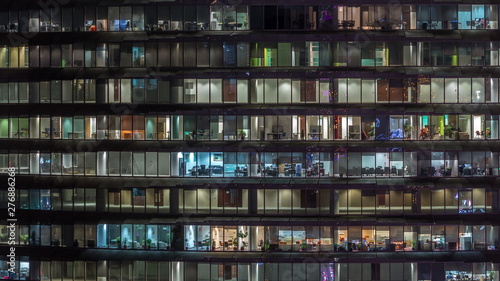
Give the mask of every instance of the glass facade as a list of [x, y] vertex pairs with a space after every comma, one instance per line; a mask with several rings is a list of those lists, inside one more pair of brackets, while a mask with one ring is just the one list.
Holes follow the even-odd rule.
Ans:
[[88, 6], [62, 7], [50, 5], [40, 5], [37, 9], [13, 11], [3, 10], [0, 32], [101, 32], [105, 31], [122, 32], [165, 32], [267, 30], [305, 30], [314, 31], [337, 30], [411, 30], [415, 29], [426, 30], [473, 30], [498, 29], [499, 5], [483, 4], [408, 4], [404, 2], [385, 4], [367, 4], [363, 2], [353, 5], [346, 1], [342, 1], [335, 5], [322, 3], [309, 5], [294, 3], [290, 5], [277, 5], [273, 2], [263, 5], [247, 0], [236, 3], [200, 3], [196, 5], [197, 0], [187, 4], [178, 3], [169, 5], [163, 1], [156, 1], [147, 5], [119, 6], [100, 5], [96, 7]]
[[[107, 189], [50, 189], [18, 189], [19, 210], [64, 211], [125, 213], [208, 214], [250, 214], [252, 209], [256, 209], [258, 214], [287, 215], [309, 215], [322, 216], [354, 214], [391, 214], [395, 215], [408, 214], [433, 214], [437, 215], [450, 214], [496, 214], [500, 212], [498, 190], [482, 188], [454, 188], [450, 187], [432, 188], [407, 187], [396, 190], [386, 191], [381, 187], [377, 189], [369, 189], [367, 184], [359, 184], [358, 189], [345, 189], [331, 190], [321, 184], [315, 189], [273, 189], [267, 186], [259, 190], [227, 188], [186, 190], [173, 188], [130, 188], [119, 190], [111, 188]], [[7, 204], [7, 192], [2, 192], [3, 203]], [[253, 195], [257, 197], [258, 203], [252, 200]]]
[[[17, 231], [24, 237], [15, 243], [21, 247], [36, 246], [94, 248], [129, 250], [150, 250], [205, 251], [237, 251], [260, 252], [265, 251], [284, 252], [396, 252], [407, 251], [412, 252], [473, 251], [498, 250], [498, 226], [486, 225], [437, 225], [405, 226], [401, 225], [381, 226], [307, 226], [298, 224], [293, 226], [252, 226], [230, 225], [186, 225], [182, 227], [169, 225], [117, 224], [99, 224], [97, 225], [74, 225], [74, 229], [61, 229], [61, 225], [19, 225]], [[183, 233], [182, 237], [184, 241], [182, 247], [176, 241], [178, 232]], [[7, 239], [3, 239], [0, 243], [7, 244]], [[7, 231], [5, 226], [1, 231]], [[66, 232], [74, 234], [69, 236]]]
[[[184, 0], [127, 1], [23, 0], [18, 4], [0, 1], [0, 181], [7, 185], [0, 192], [0, 278], [14, 280], [101, 281], [237, 281], [358, 281], [362, 280], [391, 281], [500, 281], [499, 230], [500, 113], [498, 16], [500, 5], [494, 1], [335, 1]], [[15, 226], [8, 216], [9, 204], [15, 204]], [[15, 175], [15, 190], [8, 189], [10, 175]]]
[[264, 111], [262, 115], [117, 115], [71, 116], [67, 117], [57, 116], [6, 117], [0, 116], [0, 139], [5, 139], [104, 140], [169, 141], [185, 140], [208, 141], [317, 141], [347, 140], [352, 141], [395, 140], [434, 140], [493, 140], [499, 138], [499, 115], [464, 114], [426, 115], [403, 114], [399, 115], [387, 115], [382, 112], [374, 112], [372, 116], [351, 115], [346, 112], [342, 115], [272, 115]]
[[0, 104], [5, 103], [17, 104], [36, 103], [66, 104], [73, 103], [112, 104], [116, 103], [127, 104], [229, 104], [235, 105], [250, 104], [290, 104], [297, 105], [312, 104], [342, 106], [349, 104], [371, 103], [390, 104], [396, 103], [405, 104], [493, 104], [499, 102], [499, 78], [457, 78], [441, 77], [431, 78], [427, 76], [416, 78], [383, 79], [363, 78], [334, 78], [304, 79], [273, 78], [255, 79], [242, 78], [234, 79], [178, 78], [171, 76], [160, 79], [153, 78], [121, 79], [85, 79], [0, 83]]
[[[410, 42], [376, 41], [360, 44], [352, 42], [312, 41], [301, 42], [299, 37], [294, 36], [285, 42], [276, 42], [232, 41], [228, 39], [223, 42], [205, 42], [201, 44], [195, 41], [178, 42], [173, 40], [164, 42], [104, 43], [82, 44], [84, 43], [39, 45], [22, 45], [18, 47], [12, 47], [8, 45], [0, 45], [0, 68], [51, 68], [55, 69], [123, 67], [128, 68], [194, 67], [199, 68], [211, 67], [216, 68], [228, 67], [243, 68], [277, 67], [281, 68], [318, 67], [355, 67], [359, 68], [408, 67], [451, 67], [455, 66], [466, 67], [499, 66], [499, 41], [452, 41], [445, 44], [414, 35], [409, 32], [403, 37]], [[413, 41], [415, 36], [420, 41]]]
[[[138, 280], [156, 280], [160, 281], [179, 280], [209, 281], [216, 280], [250, 281], [279, 280], [307, 281], [316, 280], [334, 281], [338, 279], [343, 280], [410, 280], [414, 278], [418, 280], [431, 280], [430, 278], [441, 276], [434, 272], [444, 269], [446, 281], [469, 279], [473, 280], [478, 279], [491, 280], [498, 276], [499, 269], [497, 265], [483, 262], [476, 262], [465, 265], [460, 263], [437, 263], [425, 265], [413, 262], [403, 263], [381, 263], [374, 266], [364, 263], [338, 264], [320, 261], [313, 263], [285, 262], [279, 263], [275, 262], [263, 263], [207, 262], [196, 263], [192, 262], [118, 261], [103, 260], [99, 261], [53, 261], [31, 262], [17, 262], [23, 270], [21, 274], [11, 275], [12, 279], [37, 278], [63, 280]], [[3, 260], [0, 266], [7, 269], [7, 263]]]
[[[498, 176], [499, 164], [498, 152], [484, 151], [436, 151], [428, 153], [419, 153], [410, 151], [378, 152], [372, 148], [364, 152], [316, 152], [312, 153], [294, 152], [267, 152], [257, 153], [235, 152], [155, 152], [111, 151], [66, 153], [33, 151], [23, 154], [12, 153], [8, 154], [0, 154], [0, 171], [5, 172], [11, 169], [20, 174], [42, 175], [85, 176], [181, 177], [224, 177], [228, 178], [245, 177], [256, 178], [368, 178], [441, 177], [458, 178], [476, 177], [489, 178]], [[342, 147], [334, 147], [336, 151]]]

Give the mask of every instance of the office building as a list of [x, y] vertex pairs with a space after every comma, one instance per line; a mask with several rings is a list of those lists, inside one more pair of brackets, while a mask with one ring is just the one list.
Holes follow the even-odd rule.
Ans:
[[498, 23], [500, 4], [495, 1], [348, 1], [176, 0], [134, 1], [25, 0], [0, 2], [0, 185], [7, 187], [9, 169], [16, 172], [15, 273], [9, 273], [8, 190], [1, 188], [0, 277], [18, 280], [97, 281], [192, 281], [233, 280], [243, 281], [446, 280], [500, 280], [499, 232], [500, 108], [499, 103], [500, 36]]

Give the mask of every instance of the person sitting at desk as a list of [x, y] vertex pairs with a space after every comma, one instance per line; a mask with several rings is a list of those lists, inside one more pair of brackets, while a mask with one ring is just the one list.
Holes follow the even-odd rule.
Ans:
[[245, 167], [238, 167], [240, 166], [236, 167], [236, 176], [240, 176], [240, 175], [245, 177], [248, 176], [248, 169], [245, 165]]
[[264, 171], [266, 176], [270, 176], [274, 177], [278, 176], [278, 172], [276, 167], [268, 166], [266, 168], [265, 166], [265, 171]]
[[301, 176], [301, 166], [302, 166], [301, 164], [297, 164], [296, 167], [296, 176], [299, 177]]
[[309, 176], [318, 176], [318, 171], [317, 166], [309, 166], [307, 170], [306, 171], [306, 175]]

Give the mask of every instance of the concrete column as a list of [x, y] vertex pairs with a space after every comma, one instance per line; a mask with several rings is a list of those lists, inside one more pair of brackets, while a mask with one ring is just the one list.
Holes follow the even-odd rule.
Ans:
[[171, 262], [171, 273], [170, 271], [171, 276], [170, 280], [175, 281], [184, 281], [184, 262], [179, 262], [173, 261], [175, 262]]
[[339, 191], [337, 190], [331, 190], [331, 205], [330, 214], [339, 214], [339, 199], [340, 201]]
[[107, 211], [106, 209], [106, 205], [107, 189], [97, 189], [96, 207], [96, 211], [99, 212], [103, 212]]
[[340, 281], [340, 263], [336, 263], [335, 266], [335, 272], [334, 270], [335, 277], [335, 281]]
[[264, 281], [264, 264], [262, 263], [252, 263], [250, 272], [251, 274], [251, 281]]
[[257, 214], [257, 190], [255, 189], [249, 189], [248, 194], [248, 208], [249, 214]]
[[171, 188], [173, 189], [170, 189], [170, 210], [171, 214], [178, 214], [179, 212], [179, 189], [175, 188]]
[[421, 212], [421, 191], [419, 190], [412, 190], [411, 197], [412, 195], [412, 214], [420, 214]]
[[411, 263], [411, 281], [417, 281], [418, 279], [418, 268], [417, 263]]
[[499, 195], [499, 194], [498, 190], [492, 190], [492, 210], [495, 214], [496, 213], [500, 212]]

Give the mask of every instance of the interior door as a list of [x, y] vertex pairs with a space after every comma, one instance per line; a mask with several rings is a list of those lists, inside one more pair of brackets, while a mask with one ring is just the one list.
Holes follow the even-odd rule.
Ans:
[[377, 100], [378, 102], [385, 101], [389, 101], [389, 81], [387, 80], [377, 80]]

